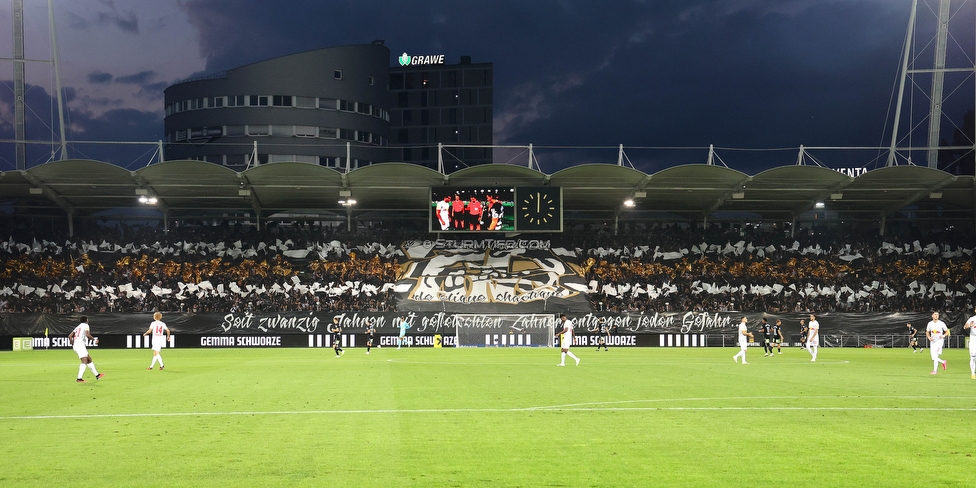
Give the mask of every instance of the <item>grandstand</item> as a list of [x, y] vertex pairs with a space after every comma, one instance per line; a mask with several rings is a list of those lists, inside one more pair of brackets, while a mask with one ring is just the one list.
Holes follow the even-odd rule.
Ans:
[[[894, 345], [906, 340], [892, 324], [923, 319], [929, 310], [941, 309], [954, 327], [973, 306], [976, 284], [972, 278], [973, 178], [917, 167], [882, 168], [856, 177], [817, 167], [783, 167], [750, 176], [722, 167], [703, 165], [680, 166], [651, 175], [612, 165], [582, 165], [548, 175], [530, 169], [505, 165], [485, 165], [444, 175], [413, 165], [378, 164], [345, 173], [302, 163], [278, 163], [238, 173], [208, 163], [184, 161], [162, 163], [132, 172], [94, 161], [61, 161], [6, 175], [0, 180], [9, 211], [0, 221], [3, 230], [0, 305], [4, 327], [0, 347], [12, 347], [12, 338], [67, 333], [80, 313], [98, 318], [106, 347], [136, 347], [131, 316], [166, 311], [180, 347], [206, 344], [197, 338], [210, 335], [285, 334], [284, 346], [328, 346], [318, 326], [337, 314], [350, 317], [345, 327], [351, 341], [361, 343], [368, 319], [376, 321], [380, 334], [393, 334], [395, 315], [410, 313], [426, 337], [454, 335], [456, 317], [474, 313], [506, 317], [567, 312], [589, 327], [600, 317], [613, 320], [622, 345], [728, 345], [739, 316], [783, 318], [787, 335], [799, 334], [799, 318], [815, 310], [832, 329], [829, 345]], [[433, 186], [468, 187], [561, 188], [564, 232], [428, 231]], [[158, 201], [148, 212], [136, 198], [148, 194]], [[355, 198], [355, 211], [337, 202]]]

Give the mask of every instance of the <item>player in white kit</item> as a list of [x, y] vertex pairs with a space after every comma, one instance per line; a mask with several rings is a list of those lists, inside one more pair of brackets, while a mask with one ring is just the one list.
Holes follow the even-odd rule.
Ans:
[[566, 314], [561, 314], [560, 317], [563, 326], [561, 331], [556, 334], [560, 337], [561, 357], [561, 362], [556, 366], [565, 366], [565, 359], [567, 355], [574, 359], [578, 367], [581, 360], [570, 351], [574, 338], [574, 325], [572, 321], [567, 318]]
[[165, 341], [169, 341], [171, 333], [166, 324], [161, 321], [162, 315], [160, 312], [155, 312], [153, 316], [154, 321], [150, 325], [149, 329], [142, 335], [146, 336], [152, 333], [152, 341], [153, 359], [150, 366], [146, 369], [151, 370], [158, 360], [160, 371], [164, 369], [164, 364], [160, 353]]
[[930, 345], [930, 351], [933, 362], [933, 370], [930, 374], [936, 375], [940, 363], [944, 371], [947, 365], [947, 361], [940, 358], [943, 348], [945, 337], [949, 337], [949, 330], [945, 323], [939, 319], [939, 313], [935, 311], [932, 315], [932, 321], [929, 322], [926, 328], [926, 335]]
[[77, 383], [86, 382], [83, 377], [86, 367], [92, 371], [95, 376], [96, 380], [100, 380], [104, 375], [97, 372], [94, 363], [87, 350], [87, 340], [94, 339], [90, 332], [87, 316], [80, 317], [80, 323], [71, 333], [68, 337], [73, 349], [80, 359], [81, 363], [78, 374]]
[[976, 313], [967, 320], [964, 326], [964, 329], [970, 329], [970, 337], [969, 346], [970, 358], [971, 378], [976, 380]]
[[810, 314], [810, 320], [807, 327], [808, 329], [806, 344], [806, 348], [812, 357], [811, 361], [815, 362], [817, 358], [819, 343], [819, 323], [816, 318], [816, 314]]
[[742, 364], [748, 364], [746, 360], [746, 352], [748, 347], [749, 341], [753, 339], [754, 337], [752, 333], [748, 331], [748, 327], [747, 325], [748, 321], [747, 317], [742, 317], [738, 329], [738, 343], [740, 347], [740, 352], [733, 356], [734, 361], [738, 363], [738, 358], [742, 357]]
[[450, 197], [445, 197], [444, 200], [437, 203], [435, 208], [436, 214], [441, 230], [449, 230], [450, 226], [450, 212], [451, 206], [450, 201]]

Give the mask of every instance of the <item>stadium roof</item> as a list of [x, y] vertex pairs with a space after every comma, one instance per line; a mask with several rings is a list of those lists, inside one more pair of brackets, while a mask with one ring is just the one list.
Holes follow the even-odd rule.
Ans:
[[[976, 216], [976, 188], [973, 176], [955, 176], [942, 171], [918, 166], [898, 166], [872, 170], [854, 178], [824, 167], [799, 165], [774, 168], [752, 176], [721, 166], [694, 164], [673, 167], [651, 174], [613, 164], [583, 164], [549, 174], [520, 166], [500, 164], [474, 166], [446, 175], [419, 165], [383, 162], [347, 172], [310, 164], [285, 162], [262, 165], [240, 172], [202, 161], [166, 161], [132, 171], [104, 162], [85, 160], [62, 160], [27, 169], [0, 173], [0, 211], [28, 215], [70, 214], [76, 217], [99, 215], [111, 210], [140, 208], [139, 195], [156, 196], [158, 209], [168, 218], [219, 216], [230, 213], [256, 214], [264, 218], [281, 213], [293, 214], [346, 215], [346, 209], [338, 201], [343, 198], [355, 198], [354, 214], [358, 216], [376, 212], [428, 212], [430, 186], [490, 187], [557, 186], [562, 188], [566, 213], [597, 218], [618, 216], [624, 220], [637, 220], [654, 215], [672, 215], [690, 219], [715, 218], [732, 213], [749, 213], [761, 219], [793, 219], [814, 208], [816, 202], [824, 202], [824, 210], [857, 218], [876, 219], [911, 209], [915, 216], [972, 219]], [[636, 207], [623, 207], [624, 199], [635, 199]]]

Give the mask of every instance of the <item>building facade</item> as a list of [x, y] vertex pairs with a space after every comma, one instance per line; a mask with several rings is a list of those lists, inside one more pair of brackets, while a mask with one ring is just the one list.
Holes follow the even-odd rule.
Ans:
[[176, 83], [165, 90], [165, 159], [204, 160], [237, 169], [249, 166], [289, 160], [340, 168], [354, 168], [376, 162], [388, 161], [390, 125], [388, 80], [390, 51], [380, 41], [369, 44], [325, 48], [271, 59], [232, 69], [218, 75]]
[[493, 126], [493, 63], [472, 63], [470, 56], [462, 56], [459, 64], [443, 64], [444, 56], [408, 56], [405, 52], [399, 59], [401, 66], [391, 68], [390, 81], [391, 105], [390, 113], [391, 129], [391, 149], [396, 160], [438, 168], [438, 144], [444, 144], [442, 156], [444, 169], [447, 173], [469, 166], [492, 162]]
[[240, 170], [250, 166], [285, 161], [305, 162], [345, 170], [380, 162], [398, 161], [438, 168], [438, 144], [444, 144], [444, 171], [449, 172], [468, 166], [492, 162], [492, 63], [474, 63], [465, 55], [458, 64], [444, 64], [444, 55], [410, 57], [405, 54], [399, 57], [401, 66], [390, 68], [390, 51], [380, 40], [370, 44], [333, 47], [293, 54], [238, 67], [216, 75], [176, 83], [165, 90], [165, 160], [204, 160]]

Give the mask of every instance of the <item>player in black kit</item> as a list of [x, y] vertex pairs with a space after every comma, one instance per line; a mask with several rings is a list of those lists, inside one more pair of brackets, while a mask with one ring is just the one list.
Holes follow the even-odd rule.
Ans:
[[918, 331], [915, 327], [913, 327], [911, 323], [908, 323], [907, 326], [909, 330], [909, 343], [913, 350], [913, 353], [919, 352], [920, 350], [917, 337]]
[[782, 343], [784, 339], [782, 332], [782, 321], [778, 319], [773, 327], [773, 344], [777, 347], [778, 354], [782, 354], [781, 347]]
[[601, 317], [596, 328], [590, 330], [598, 333], [598, 344], [596, 350], [598, 351], [602, 345], [605, 351], [608, 351], [608, 346], [610, 330], [610, 327], [604, 317]]
[[341, 335], [342, 329], [339, 323], [339, 317], [337, 316], [333, 318], [333, 323], [329, 330], [331, 332], [332, 336], [333, 347], [335, 351], [337, 358], [344, 354], [344, 351], [341, 347]]
[[367, 348], [366, 355], [370, 354], [370, 350], [373, 345], [374, 337], [376, 331], [372, 320], [370, 320], [369, 324], [365, 333], [366, 335], [366, 344]]
[[800, 322], [800, 335], [799, 339], [800, 346], [798, 347], [805, 349], [806, 347], [806, 342], [809, 329], [806, 324], [805, 320], [801, 319]]
[[764, 337], [764, 357], [773, 355], [773, 351], [771, 343], [772, 339], [772, 326], [768, 322], [767, 318], [763, 318], [760, 327]]

